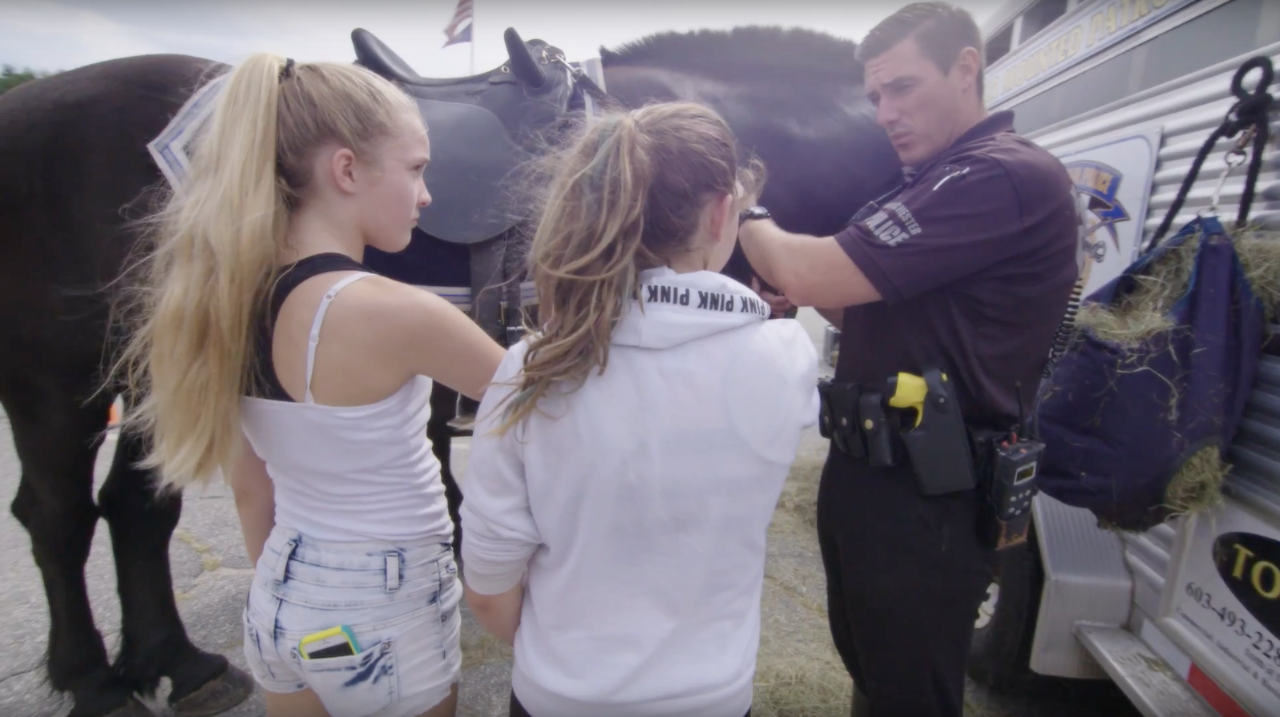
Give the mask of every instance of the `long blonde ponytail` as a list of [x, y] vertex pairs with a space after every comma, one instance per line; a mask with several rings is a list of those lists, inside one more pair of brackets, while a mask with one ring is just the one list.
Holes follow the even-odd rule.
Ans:
[[137, 404], [124, 416], [123, 429], [143, 432], [150, 445], [142, 467], [159, 469], [163, 483], [179, 486], [209, 478], [215, 469], [228, 469], [240, 438], [239, 406], [255, 367], [251, 348], [254, 328], [286, 247], [291, 212], [298, 206], [310, 181], [310, 160], [324, 142], [336, 141], [364, 154], [416, 109], [411, 100], [393, 85], [361, 67], [325, 63], [286, 66], [285, 58], [258, 53], [233, 69], [192, 157], [191, 169], [181, 189], [171, 193], [163, 209], [150, 219], [151, 232], [126, 311], [128, 341], [116, 369]]

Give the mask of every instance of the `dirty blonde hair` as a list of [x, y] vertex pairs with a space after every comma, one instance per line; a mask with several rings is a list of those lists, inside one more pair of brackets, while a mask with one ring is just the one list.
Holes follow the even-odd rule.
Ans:
[[498, 433], [505, 432], [529, 415], [554, 384], [580, 385], [593, 368], [603, 372], [608, 362], [612, 331], [632, 299], [639, 299], [639, 272], [664, 265], [678, 253], [689, 250], [706, 204], [728, 193], [740, 199], [757, 195], [764, 178], [763, 166], [755, 159], [740, 167], [734, 134], [722, 118], [707, 106], [676, 102], [649, 105], [636, 111], [611, 113], [585, 126], [566, 148], [548, 159], [541, 213], [529, 251], [528, 266], [538, 294], [540, 326], [532, 330], [519, 383], [509, 397]]
[[123, 314], [128, 338], [113, 373], [137, 403], [125, 414], [123, 429], [142, 431], [150, 443], [141, 467], [158, 469], [163, 483], [179, 487], [208, 478], [215, 469], [228, 470], [240, 441], [240, 398], [248, 391], [254, 367], [251, 347], [260, 312], [278, 275], [293, 212], [299, 207], [312, 180], [312, 166], [317, 150], [331, 142], [350, 149], [364, 161], [376, 162], [381, 144], [407, 127], [406, 118], [419, 116], [411, 99], [391, 83], [359, 66], [334, 63], [294, 63], [270, 54], [256, 54], [231, 70], [192, 154], [190, 170], [180, 189], [170, 193], [159, 211], [148, 219], [144, 255], [131, 270], [136, 276]]

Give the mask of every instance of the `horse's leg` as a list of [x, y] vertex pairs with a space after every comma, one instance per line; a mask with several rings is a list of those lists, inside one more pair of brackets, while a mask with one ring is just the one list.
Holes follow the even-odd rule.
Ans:
[[2, 397], [23, 471], [11, 512], [30, 534], [34, 559], [42, 574], [51, 620], [46, 664], [52, 687], [61, 692], [70, 692], [74, 700], [73, 717], [97, 717], [121, 709], [131, 714], [151, 714], [131, 698], [132, 687], [112, 672], [102, 638], [95, 626], [87, 594], [84, 570], [99, 514], [93, 500], [93, 477], [95, 457], [108, 419], [109, 400], [105, 397], [86, 406], [63, 387], [41, 386], [40, 378], [27, 376], [22, 386], [8, 385]]
[[173, 686], [168, 700], [178, 716], [213, 715], [237, 705], [252, 693], [252, 680], [223, 657], [199, 650], [189, 640], [175, 603], [169, 559], [170, 538], [180, 519], [182, 503], [180, 492], [169, 489], [157, 491], [153, 473], [135, 467], [145, 451], [142, 439], [133, 433], [121, 433], [111, 470], [98, 495], [98, 505], [109, 526], [115, 560], [122, 615], [122, 644], [116, 663], [117, 671], [141, 694], [152, 694], [163, 677], [169, 677]]
[[456, 404], [459, 394], [455, 391], [437, 382], [433, 384], [430, 400], [431, 414], [427, 427], [427, 437], [432, 443], [432, 449], [441, 464], [441, 474], [444, 485], [449, 514], [454, 523], [454, 534], [453, 547], [456, 558], [460, 553], [462, 532], [459, 509], [463, 497], [451, 471], [451, 441], [453, 430], [447, 423], [457, 415]]

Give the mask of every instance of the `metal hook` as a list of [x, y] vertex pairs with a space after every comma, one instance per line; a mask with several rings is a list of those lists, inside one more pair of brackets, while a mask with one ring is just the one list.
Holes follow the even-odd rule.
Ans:
[[1248, 154], [1247, 143], [1252, 134], [1252, 128], [1249, 128], [1242, 136], [1238, 144], [1225, 154], [1224, 159], [1226, 166], [1211, 197], [1211, 201], [1206, 216], [1218, 217], [1218, 207], [1222, 190], [1228, 177], [1232, 171], [1246, 161]]

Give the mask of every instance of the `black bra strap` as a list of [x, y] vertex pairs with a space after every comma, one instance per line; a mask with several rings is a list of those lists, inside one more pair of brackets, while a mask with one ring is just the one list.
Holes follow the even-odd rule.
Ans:
[[256, 369], [251, 385], [251, 396], [273, 400], [295, 402], [280, 383], [273, 361], [272, 350], [274, 327], [283, 303], [290, 293], [306, 280], [321, 274], [340, 271], [372, 271], [361, 263], [341, 253], [325, 253], [309, 256], [282, 268], [278, 277], [268, 296], [267, 310], [262, 312], [254, 345], [254, 365]]

